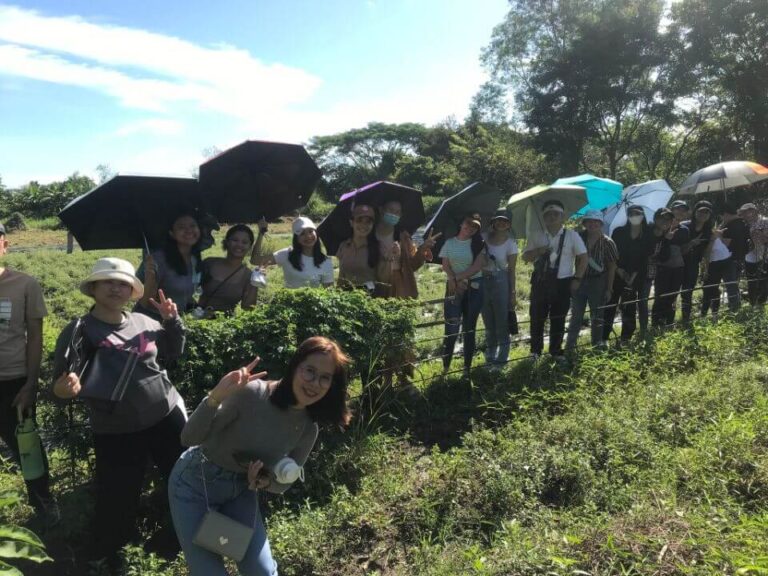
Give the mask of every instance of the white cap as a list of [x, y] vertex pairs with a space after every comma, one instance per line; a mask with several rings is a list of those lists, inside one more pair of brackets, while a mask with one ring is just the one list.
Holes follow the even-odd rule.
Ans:
[[583, 216], [582, 220], [594, 220], [598, 221], [602, 223], [604, 222], [604, 218], [602, 212], [597, 210], [589, 210]]
[[294, 235], [299, 235], [305, 230], [309, 229], [316, 230], [317, 228], [315, 224], [309, 218], [301, 216], [297, 218], [293, 221], [292, 227], [292, 231]]
[[94, 282], [104, 280], [117, 280], [129, 283], [133, 286], [131, 297], [133, 299], [138, 299], [142, 297], [144, 292], [144, 288], [141, 282], [135, 275], [135, 269], [131, 263], [123, 259], [107, 257], [109, 258], [101, 258], [95, 262], [91, 273], [80, 285], [80, 290], [83, 294], [91, 296], [89, 285]]

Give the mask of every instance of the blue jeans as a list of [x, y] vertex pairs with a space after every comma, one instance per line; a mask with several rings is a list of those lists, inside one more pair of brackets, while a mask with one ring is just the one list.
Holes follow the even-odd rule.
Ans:
[[577, 291], [571, 298], [571, 314], [566, 343], [566, 349], [572, 350], [576, 346], [587, 304], [589, 304], [591, 325], [591, 345], [596, 346], [602, 343], [604, 320], [604, 311], [603, 307], [606, 301], [607, 282], [608, 278], [606, 273], [599, 276], [586, 276], [582, 281]]
[[443, 366], [449, 367], [458, 335], [460, 325], [464, 333], [463, 339], [464, 345], [463, 352], [465, 369], [471, 367], [472, 359], [474, 355], [476, 336], [476, 326], [481, 311], [483, 299], [483, 289], [482, 278], [470, 278], [470, 285], [460, 298], [453, 296], [446, 296], [444, 303], [444, 315], [445, 321]]
[[494, 363], [503, 364], [507, 362], [510, 348], [510, 336], [508, 323], [509, 303], [509, 272], [504, 270], [484, 273], [482, 317], [485, 326], [486, 344], [485, 358], [487, 363]]
[[238, 566], [241, 576], [277, 576], [277, 565], [272, 556], [264, 525], [259, 508], [256, 493], [248, 489], [246, 474], [229, 471], [205, 459], [199, 447], [193, 447], [184, 452], [174, 466], [169, 482], [169, 499], [173, 523], [187, 563], [190, 576], [228, 576], [222, 557], [193, 544], [193, 539], [207, 511], [202, 475], [204, 469], [209, 504], [211, 508], [247, 526], [254, 526], [254, 534], [245, 556]]

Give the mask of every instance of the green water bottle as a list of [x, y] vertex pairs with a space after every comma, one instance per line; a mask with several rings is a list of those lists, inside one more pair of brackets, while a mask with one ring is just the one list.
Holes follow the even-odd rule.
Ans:
[[41, 441], [34, 418], [30, 417], [24, 417], [22, 410], [18, 407], [18, 422], [15, 433], [19, 450], [22, 472], [25, 480], [33, 480], [42, 477], [45, 472], [44, 461]]

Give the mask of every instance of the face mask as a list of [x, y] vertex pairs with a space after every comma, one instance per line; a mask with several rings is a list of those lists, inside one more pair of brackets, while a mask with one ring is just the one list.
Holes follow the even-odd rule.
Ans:
[[388, 213], [384, 213], [382, 216], [382, 221], [387, 224], [393, 226], [397, 225], [400, 220], [400, 216], [394, 214]]
[[641, 224], [644, 218], [642, 215], [635, 215], [629, 217], [629, 222], [633, 225], [637, 225]]

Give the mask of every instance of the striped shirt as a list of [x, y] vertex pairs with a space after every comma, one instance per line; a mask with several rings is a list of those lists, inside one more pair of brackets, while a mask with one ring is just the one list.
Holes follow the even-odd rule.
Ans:
[[615, 242], [610, 238], [604, 234], [590, 247], [586, 234], [582, 234], [582, 238], [587, 247], [588, 261], [586, 272], [586, 277], [595, 277], [599, 276], [605, 272], [608, 265], [618, 261], [618, 251]]
[[[472, 239], [460, 240], [455, 237], [447, 239], [439, 252], [439, 256], [448, 260], [454, 273], [460, 273], [470, 268], [474, 260], [471, 248]], [[472, 276], [472, 278], [478, 278], [482, 276], [482, 269]]]

